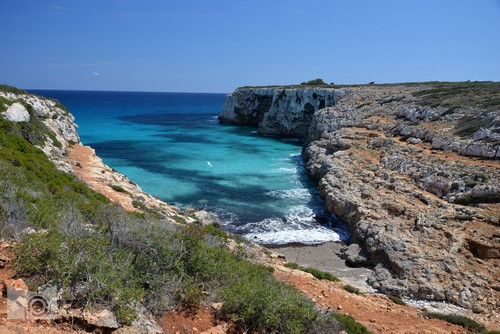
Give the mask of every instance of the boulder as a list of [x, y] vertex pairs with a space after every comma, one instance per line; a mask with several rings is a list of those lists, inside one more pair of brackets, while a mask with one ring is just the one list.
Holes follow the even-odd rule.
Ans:
[[422, 142], [422, 139], [413, 137], [411, 137], [407, 139], [407, 142], [411, 144], [418, 144]]
[[113, 313], [110, 310], [104, 309], [97, 312], [83, 311], [83, 318], [89, 325], [95, 326], [99, 328], [118, 329], [119, 325]]
[[355, 266], [363, 266], [368, 264], [369, 262], [366, 257], [366, 256], [360, 245], [356, 243], [352, 243], [352, 244], [345, 248], [341, 249], [341, 252], [340, 257], [345, 260], [348, 263]]
[[202, 210], [194, 212], [194, 215], [199, 222], [204, 225], [210, 225], [221, 226], [221, 222], [219, 218], [214, 214], [210, 212]]
[[30, 120], [30, 114], [22, 104], [18, 102], [14, 102], [5, 112], [0, 113], [5, 119], [16, 123], [21, 122], [29, 122]]

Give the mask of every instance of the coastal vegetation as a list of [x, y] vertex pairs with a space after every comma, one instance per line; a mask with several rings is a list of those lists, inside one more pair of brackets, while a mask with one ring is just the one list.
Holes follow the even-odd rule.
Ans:
[[318, 279], [322, 279], [332, 281], [340, 281], [339, 278], [332, 274], [328, 272], [322, 271], [315, 268], [301, 266], [296, 263], [292, 262], [287, 262], [285, 265], [287, 268], [300, 270], [309, 273]]
[[486, 331], [486, 328], [482, 325], [471, 319], [467, 317], [455, 314], [444, 314], [432, 312], [424, 312], [423, 315], [428, 318], [437, 319], [443, 320], [448, 322], [465, 328], [473, 333], [492, 333]]
[[9, 85], [4, 84], [0, 84], [0, 90], [1, 92], [19, 94], [25, 94], [27, 93], [23, 90]]
[[395, 303], [395, 304], [402, 305], [406, 305], [406, 304], [400, 297], [392, 295], [387, 295], [388, 299]]
[[305, 82], [301, 82], [300, 86], [324, 86], [329, 85], [322, 80], [324, 79], [318, 78], [316, 79], [310, 80]]
[[357, 288], [350, 285], [345, 285], [344, 284], [343, 289], [346, 291], [354, 294], [361, 295], [362, 295], [362, 292]]
[[[36, 145], [42, 145], [47, 138], [55, 135], [30, 110], [31, 121], [17, 123], [0, 119], [0, 194], [0, 239], [16, 240], [14, 265], [18, 276], [24, 278], [30, 290], [42, 292], [55, 287], [62, 297], [59, 302], [72, 308], [89, 310], [110, 309], [121, 324], [130, 324], [139, 317], [139, 309], [144, 308], [157, 316], [173, 308], [195, 312], [202, 303], [223, 303], [216, 316], [220, 319], [230, 321], [247, 332], [313, 333], [339, 332], [344, 329], [349, 333], [367, 333], [351, 318], [318, 310], [313, 302], [290, 286], [279, 283], [272, 277], [273, 268], [253, 263], [243, 244], [235, 241], [218, 227], [187, 224], [183, 221], [178, 225], [166, 222], [160, 215], [151, 210], [140, 213], [128, 213], [88, 187], [71, 174], [59, 170]], [[333, 275], [309, 268], [302, 268], [320, 279], [338, 280]], [[232, 242], [237, 244], [236, 251], [232, 252], [227, 245]], [[117, 186], [109, 185], [117, 191], [124, 192]]]

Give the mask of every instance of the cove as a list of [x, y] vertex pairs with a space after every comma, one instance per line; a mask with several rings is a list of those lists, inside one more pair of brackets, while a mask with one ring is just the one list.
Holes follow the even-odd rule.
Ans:
[[272, 245], [292, 243], [315, 244], [347, 238], [347, 232], [343, 224], [324, 209], [324, 204], [305, 174], [301, 158], [301, 142], [284, 139], [274, 139], [257, 135], [254, 128], [220, 125], [216, 117], [223, 107], [224, 94], [130, 92], [54, 91], [32, 91], [37, 94], [57, 99], [63, 103], [75, 116], [82, 142], [93, 147], [106, 164], [124, 174], [137, 183], [147, 192], [181, 208], [205, 209], [216, 213], [223, 223], [224, 229], [261, 244]]

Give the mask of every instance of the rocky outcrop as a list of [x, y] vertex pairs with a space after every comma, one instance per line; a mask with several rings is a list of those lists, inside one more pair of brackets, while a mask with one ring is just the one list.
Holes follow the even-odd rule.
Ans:
[[263, 135], [276, 136], [301, 137], [306, 136], [314, 114], [317, 110], [334, 105], [336, 90], [324, 88], [325, 89], [316, 89], [312, 88], [306, 89], [262, 88], [241, 88], [226, 97], [222, 113], [219, 115], [219, 119], [222, 123], [231, 124], [258, 126], [259, 133]]
[[[43, 123], [50, 132], [45, 134], [45, 139], [40, 147], [44, 152], [55, 164], [59, 169], [67, 172], [71, 172], [71, 167], [64, 159], [67, 147], [80, 141], [77, 131], [77, 126], [74, 122], [74, 116], [68, 112], [60, 108], [58, 104], [52, 100], [28, 94], [20, 94], [0, 92], [0, 96], [12, 103], [2, 115], [4, 119], [16, 122], [28, 122], [31, 120]], [[14, 102], [12, 101], [23, 101], [21, 102]]]
[[[451, 302], [478, 312], [497, 312], [499, 305], [498, 283], [500, 260], [499, 256], [500, 168], [500, 111], [495, 103], [500, 95], [500, 83], [463, 83], [459, 84], [421, 84], [342, 87], [333, 91], [334, 105], [316, 110], [311, 116], [303, 153], [306, 169], [311, 178], [318, 183], [318, 191], [325, 200], [327, 207], [346, 221], [352, 234], [353, 252], [342, 255], [353, 265], [369, 263], [375, 270], [368, 283], [383, 292], [412, 298]], [[273, 115], [273, 120], [284, 120], [287, 128], [291, 127], [287, 109], [281, 109], [282, 116]], [[272, 125], [261, 126], [267, 116], [264, 112], [259, 129]], [[282, 126], [276, 126], [276, 132], [283, 135]], [[245, 96], [250, 96], [253, 92], [245, 89]], [[275, 94], [284, 90], [280, 87]]]
[[30, 116], [28, 112], [24, 106], [20, 103], [16, 102], [11, 105], [10, 105], [6, 111], [1, 113], [1, 114], [5, 119], [16, 123], [21, 122], [29, 122], [30, 118]]

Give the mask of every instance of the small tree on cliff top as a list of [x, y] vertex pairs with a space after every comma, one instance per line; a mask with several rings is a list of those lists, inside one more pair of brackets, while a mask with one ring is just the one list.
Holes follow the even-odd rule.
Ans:
[[306, 81], [308, 82], [302, 82], [301, 85], [312, 86], [328, 85], [320, 78], [317, 78], [317, 79]]

